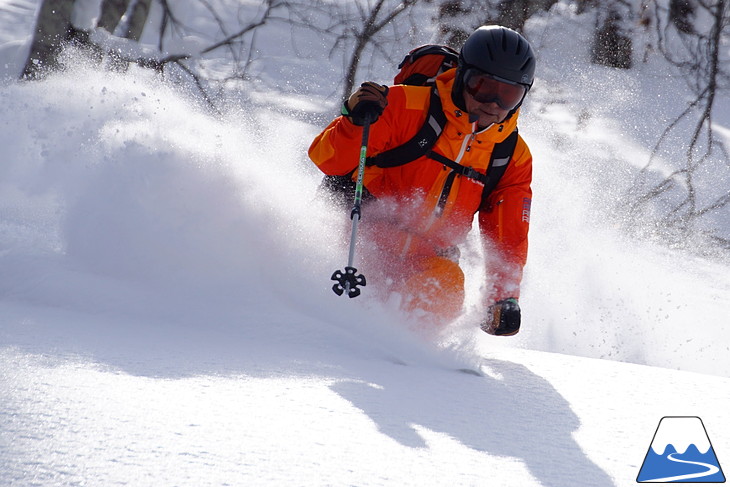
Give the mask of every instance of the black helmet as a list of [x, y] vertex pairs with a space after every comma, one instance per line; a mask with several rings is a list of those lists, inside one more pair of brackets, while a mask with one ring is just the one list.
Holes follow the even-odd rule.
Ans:
[[463, 99], [464, 75], [467, 69], [474, 68], [502, 80], [523, 85], [529, 90], [533, 84], [536, 62], [534, 53], [528, 41], [519, 33], [511, 29], [501, 26], [482, 26], [470, 35], [465, 42], [460, 52], [458, 68], [452, 98], [458, 107], [465, 111], [465, 104]]

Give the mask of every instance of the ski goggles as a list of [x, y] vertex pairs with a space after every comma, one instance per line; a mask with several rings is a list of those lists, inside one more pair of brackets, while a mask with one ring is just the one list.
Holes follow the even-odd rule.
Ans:
[[480, 71], [471, 68], [466, 70], [465, 75], [465, 90], [478, 102], [482, 104], [491, 103], [495, 103], [504, 110], [512, 110], [520, 104], [526, 95], [527, 90], [525, 86], [520, 84], [506, 81]]

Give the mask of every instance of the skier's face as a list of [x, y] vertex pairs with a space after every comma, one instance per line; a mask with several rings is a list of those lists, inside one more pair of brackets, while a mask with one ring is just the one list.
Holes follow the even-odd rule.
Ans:
[[480, 128], [486, 128], [492, 124], [501, 122], [507, 117], [509, 110], [502, 109], [495, 101], [484, 103], [477, 102], [465, 89], [464, 98], [468, 114], [469, 114], [470, 120], [475, 121]]
[[465, 91], [476, 101], [484, 104], [489, 103], [496, 103], [501, 109], [509, 111], [514, 109], [521, 103], [525, 96], [527, 90], [525, 85], [508, 81], [502, 78], [481, 72], [474, 68], [470, 68], [465, 71], [464, 77], [465, 87]]
[[468, 112], [472, 121], [478, 121], [479, 127], [486, 127], [490, 124], [500, 122], [505, 119], [509, 112], [519, 106], [526, 94], [527, 88], [523, 85], [511, 82], [480, 71], [474, 68], [467, 68], [464, 74], [464, 96]]

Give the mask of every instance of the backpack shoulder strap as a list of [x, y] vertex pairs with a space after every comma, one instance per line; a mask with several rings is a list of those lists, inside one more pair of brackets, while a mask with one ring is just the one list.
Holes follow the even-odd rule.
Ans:
[[435, 88], [431, 89], [429, 106], [426, 121], [416, 134], [410, 140], [399, 146], [372, 157], [367, 158], [366, 165], [375, 165], [382, 168], [387, 168], [401, 166], [413, 161], [427, 154], [436, 142], [446, 124], [446, 116], [443, 112], [440, 98]]
[[518, 139], [518, 131], [516, 127], [515, 129], [506, 139], [499, 143], [495, 144], [487, 171], [482, 194], [482, 201], [480, 208], [485, 207], [487, 198], [495, 189], [506, 170], [515, 150]]

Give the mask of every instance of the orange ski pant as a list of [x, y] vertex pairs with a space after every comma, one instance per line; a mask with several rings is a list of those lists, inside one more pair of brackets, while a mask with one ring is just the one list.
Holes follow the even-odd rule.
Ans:
[[463, 305], [465, 296], [464, 283], [464, 273], [457, 263], [445, 257], [435, 256], [413, 256], [406, 261], [403, 269], [399, 269], [401, 287], [400, 292], [403, 297], [402, 308], [408, 312], [415, 312], [419, 310], [427, 314], [429, 321], [439, 322], [452, 320], [460, 315]]

